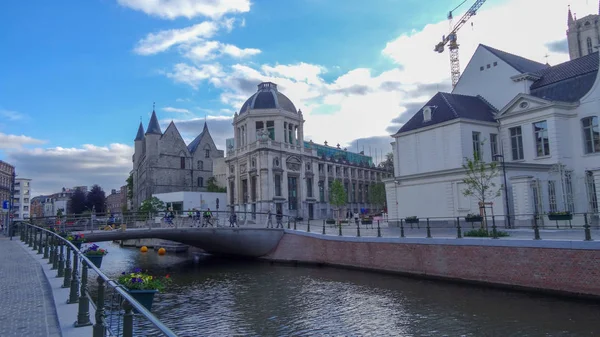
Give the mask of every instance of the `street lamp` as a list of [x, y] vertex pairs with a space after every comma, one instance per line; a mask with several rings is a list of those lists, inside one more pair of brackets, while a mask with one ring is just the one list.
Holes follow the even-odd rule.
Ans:
[[504, 156], [499, 154], [493, 156], [493, 159], [501, 158], [504, 180], [504, 186], [506, 209], [507, 222], [508, 228], [511, 228], [510, 210], [509, 203], [508, 191], [506, 174], [505, 161]]
[[13, 169], [11, 185], [11, 189], [9, 205], [9, 217], [8, 228], [10, 239], [11, 241], [12, 239], [12, 227], [14, 215], [13, 210], [14, 197], [15, 187], [16, 177], [16, 173]]

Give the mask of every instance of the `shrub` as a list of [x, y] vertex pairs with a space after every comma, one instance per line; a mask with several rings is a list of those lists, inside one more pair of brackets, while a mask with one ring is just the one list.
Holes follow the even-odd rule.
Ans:
[[[492, 231], [489, 231], [483, 228], [479, 228], [481, 229], [472, 230], [465, 232], [464, 235], [466, 237], [493, 237], [493, 235]], [[497, 231], [497, 237], [508, 237], [509, 233], [501, 231]]]

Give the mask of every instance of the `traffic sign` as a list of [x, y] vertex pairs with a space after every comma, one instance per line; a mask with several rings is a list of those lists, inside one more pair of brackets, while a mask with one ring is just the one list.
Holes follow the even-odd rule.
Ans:
[[4, 210], [8, 210], [9, 208], [9, 202], [8, 200], [4, 200], [2, 203], [2, 209]]

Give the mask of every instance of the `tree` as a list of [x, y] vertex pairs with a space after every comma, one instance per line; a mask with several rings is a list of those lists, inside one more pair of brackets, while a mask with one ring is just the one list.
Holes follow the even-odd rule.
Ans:
[[149, 213], [157, 213], [164, 210], [165, 208], [165, 203], [156, 197], [152, 197], [143, 201], [140, 207], [140, 212]]
[[74, 214], [81, 214], [86, 208], [86, 196], [84, 192], [80, 189], [78, 187], [71, 196], [68, 205], [68, 209], [69, 213]]
[[95, 209], [96, 213], [105, 213], [105, 208], [106, 200], [105, 193], [99, 185], [96, 184], [92, 186], [90, 191], [87, 195], [86, 201], [86, 205], [89, 210]]
[[346, 205], [347, 197], [346, 192], [342, 183], [340, 179], [336, 179], [332, 184], [330, 192], [331, 200], [331, 204], [338, 209], [338, 221], [340, 218], [341, 210], [342, 206]]
[[377, 207], [384, 207], [386, 202], [386, 194], [385, 187], [384, 183], [380, 182], [373, 184], [369, 195], [369, 202], [373, 205]]
[[387, 153], [386, 156], [385, 160], [383, 161], [379, 164], [379, 167], [384, 169], [388, 171], [393, 171], [394, 167], [393, 158], [393, 153], [389, 152], [391, 153]]
[[476, 154], [473, 159], [466, 158], [466, 163], [462, 165], [466, 175], [462, 182], [467, 186], [462, 192], [464, 196], [473, 196], [477, 198], [481, 209], [483, 206], [484, 220], [486, 215], [485, 205], [486, 201], [494, 198], [500, 196], [503, 185], [497, 186], [494, 179], [499, 175], [499, 172], [496, 161], [488, 164], [478, 158]]
[[207, 191], [210, 192], [216, 192], [225, 193], [226, 191], [226, 189], [227, 188], [218, 186], [217, 182], [215, 177], [210, 177], [207, 181]]
[[129, 200], [133, 200], [133, 193], [134, 189], [133, 180], [133, 174], [130, 174], [128, 178], [126, 179], [127, 193], [127, 199]]

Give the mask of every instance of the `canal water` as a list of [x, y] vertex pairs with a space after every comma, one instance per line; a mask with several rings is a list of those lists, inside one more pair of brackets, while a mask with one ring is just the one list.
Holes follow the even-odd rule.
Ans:
[[137, 267], [147, 269], [157, 275], [170, 274], [174, 281], [168, 289], [156, 297], [152, 312], [180, 336], [444, 336], [570, 336], [600, 336], [600, 304], [565, 300], [544, 296], [406, 278], [397, 276], [332, 268], [283, 266], [251, 261], [235, 261], [205, 256], [194, 258], [186, 254], [158, 256], [157, 252], [140, 253], [138, 249], [122, 248], [112, 243], [102, 243], [109, 250], [102, 267], [105, 273], [116, 278], [120, 273]]

